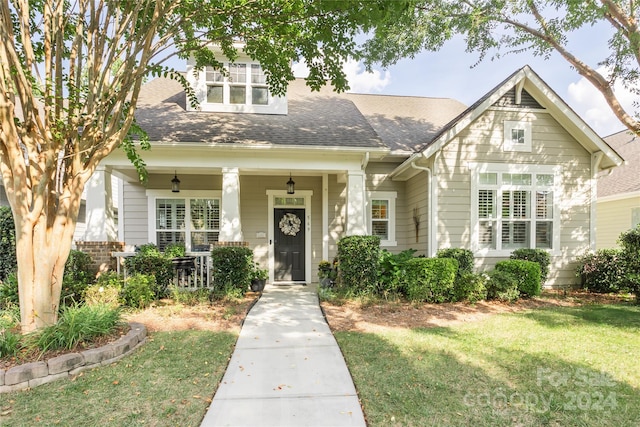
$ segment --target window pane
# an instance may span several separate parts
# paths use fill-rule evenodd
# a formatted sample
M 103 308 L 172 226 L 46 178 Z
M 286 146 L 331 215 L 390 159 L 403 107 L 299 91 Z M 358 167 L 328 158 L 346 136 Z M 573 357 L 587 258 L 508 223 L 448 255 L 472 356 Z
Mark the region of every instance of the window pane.
M 305 199 L 302 197 L 275 197 L 274 200 L 274 204 L 277 206 L 303 206 L 305 203 Z
M 479 244 L 481 248 L 485 248 L 494 249 L 495 247 L 495 221 L 480 221 L 479 226 Z
M 172 244 L 185 244 L 185 232 L 169 231 L 159 231 L 156 233 L 157 239 L 157 245 L 160 251 L 164 251 L 167 245 Z
M 221 86 L 216 86 L 211 85 L 207 86 L 207 102 L 210 103 L 223 103 L 223 87 Z
M 372 219 L 388 219 L 388 200 L 372 200 Z
M 504 222 L 502 228 L 502 247 L 505 249 L 523 248 L 528 247 L 528 222 L 516 221 Z
M 496 185 L 497 183 L 497 173 L 480 173 L 479 176 L 479 182 L 480 184 L 489 185 Z
M 268 103 L 268 89 L 265 87 L 253 87 L 252 90 L 252 104 L 255 105 L 267 105 Z
M 511 130 L 511 135 L 512 143 L 515 144 L 524 144 L 525 142 L 525 133 L 524 129 L 519 129 L 515 128 Z
M 256 64 L 252 64 L 251 67 L 251 83 L 254 84 L 266 84 L 266 78 L 260 65 Z
M 230 82 L 235 83 L 246 83 L 246 64 L 229 64 L 229 74 L 230 74 L 229 78 Z
M 222 83 L 224 78 L 223 74 L 218 70 L 215 70 L 211 67 L 206 67 L 206 81 L 209 82 Z
M 388 240 L 388 222 L 386 221 L 372 221 L 372 235 L 377 236 L 379 236 L 381 240 Z
M 508 185 L 531 185 L 531 174 L 522 174 L 502 173 L 502 183 Z
M 546 222 L 536 222 L 536 248 L 545 249 L 551 249 L 552 247 L 553 223 L 545 221 Z
M 541 219 L 553 219 L 553 192 L 549 191 L 536 191 L 536 218 Z
M 545 174 L 538 174 L 536 177 L 536 181 L 537 185 L 542 186 L 553 186 L 554 183 L 554 179 L 553 175 Z
M 478 214 L 480 218 L 495 218 L 495 190 L 479 190 L 478 195 Z
M 193 230 L 218 230 L 219 228 L 220 215 L 219 200 L 217 199 L 192 199 L 190 203 L 191 205 L 191 224 Z
M 185 217 L 186 211 L 184 199 L 156 199 L 156 229 L 170 229 L 175 230 L 184 229 L 185 225 Z
M 505 191 L 502 195 L 502 218 L 529 218 L 529 211 L 528 207 L 529 203 L 529 191 Z
M 209 251 L 212 243 L 217 242 L 219 234 L 218 232 L 191 232 L 191 250 L 195 252 L 198 251 Z
M 244 86 L 231 86 L 230 89 L 230 103 L 233 104 L 245 104 L 246 102 L 246 87 Z

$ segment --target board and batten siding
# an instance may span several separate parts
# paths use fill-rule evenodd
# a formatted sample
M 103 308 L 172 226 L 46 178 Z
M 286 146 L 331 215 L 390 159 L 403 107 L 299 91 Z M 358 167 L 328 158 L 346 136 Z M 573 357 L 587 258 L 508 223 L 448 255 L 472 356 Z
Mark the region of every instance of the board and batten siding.
M 617 241 L 621 233 L 626 232 L 634 226 L 637 219 L 633 217 L 633 209 L 640 211 L 640 193 L 629 197 L 621 198 L 615 200 L 599 201 L 597 203 L 596 224 L 597 222 L 596 237 L 596 249 L 620 248 Z
M 591 155 L 576 141 L 547 113 L 539 111 L 518 111 L 506 109 L 489 109 L 455 138 L 443 147 L 437 159 L 438 220 L 437 231 L 437 248 L 471 248 L 471 177 L 469 163 L 488 163 L 558 165 L 562 166 L 560 205 L 560 255 L 552 257 L 550 277 L 545 285 L 549 287 L 562 287 L 575 285 L 577 281 L 575 274 L 576 258 L 586 252 L 589 248 L 591 185 Z M 503 152 L 504 121 L 529 120 L 532 124 L 532 152 Z M 476 259 L 477 269 L 489 269 L 503 258 L 484 257 Z

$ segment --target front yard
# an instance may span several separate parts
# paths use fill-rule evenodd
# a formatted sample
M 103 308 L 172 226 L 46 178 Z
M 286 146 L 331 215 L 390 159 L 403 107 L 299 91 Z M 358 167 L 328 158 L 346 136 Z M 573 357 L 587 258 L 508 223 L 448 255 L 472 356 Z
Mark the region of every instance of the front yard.
M 338 308 L 325 305 L 325 310 L 352 374 L 370 426 L 489 426 L 599 426 L 610 425 L 623 426 L 640 425 L 640 373 L 638 369 L 638 355 L 640 351 L 640 307 L 628 304 L 597 304 L 575 305 L 562 300 L 554 302 L 537 300 L 526 304 L 541 306 L 532 310 L 519 311 L 515 305 L 483 304 L 475 310 L 470 306 L 433 306 L 439 315 L 429 315 L 427 306 L 415 311 L 414 326 L 406 324 L 411 307 L 371 307 L 360 309 L 347 306 Z M 383 324 L 379 319 L 383 311 L 399 318 L 398 322 Z
M 555 297 L 524 300 L 511 304 L 484 302 L 476 304 L 410 304 L 390 303 L 362 306 L 352 303 L 341 305 L 322 304 L 351 371 L 370 426 L 539 426 L 569 426 L 640 425 L 640 373 L 636 364 L 640 350 L 640 307 L 626 302 Z M 189 308 L 171 304 L 139 312 L 134 318 L 150 327 L 149 342 L 118 363 L 26 391 L 0 395 L 0 425 L 23 426 L 43 425 L 104 426 L 137 425 L 170 426 L 199 426 L 232 352 L 243 315 L 252 300 L 248 298 L 240 304 L 210 307 L 206 305 Z

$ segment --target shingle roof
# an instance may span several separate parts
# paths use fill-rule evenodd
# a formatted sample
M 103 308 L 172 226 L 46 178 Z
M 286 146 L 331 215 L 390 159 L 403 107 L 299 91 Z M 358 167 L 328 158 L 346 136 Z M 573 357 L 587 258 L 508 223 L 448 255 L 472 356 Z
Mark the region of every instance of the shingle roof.
M 605 141 L 625 159 L 625 164 L 621 166 L 614 168 L 610 175 L 605 174 L 598 179 L 598 198 L 603 197 L 632 192 L 640 191 L 640 137 L 634 135 L 629 131 L 625 130 L 604 138 Z
M 311 92 L 301 78 L 291 82 L 288 91 L 288 115 L 274 115 L 200 112 L 186 111 L 186 97 L 179 83 L 170 79 L 158 78 L 144 85 L 141 92 L 136 113 L 137 121 L 148 133 L 151 141 L 206 143 L 261 144 L 310 146 L 334 146 L 364 148 L 388 148 L 392 151 L 410 152 L 428 141 L 443 126 L 465 108 L 463 104 L 451 99 L 376 95 L 338 94 L 326 88 L 319 92 Z

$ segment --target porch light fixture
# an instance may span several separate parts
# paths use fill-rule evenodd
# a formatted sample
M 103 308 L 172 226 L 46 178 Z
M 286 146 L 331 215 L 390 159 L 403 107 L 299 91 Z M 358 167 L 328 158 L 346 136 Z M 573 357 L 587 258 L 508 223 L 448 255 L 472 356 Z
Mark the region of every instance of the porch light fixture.
M 171 191 L 175 193 L 181 192 L 180 191 L 180 181 L 177 177 L 177 175 L 175 171 L 174 172 L 174 177 L 171 181 Z
M 294 194 L 295 192 L 295 183 L 292 179 L 291 174 L 290 172 L 290 177 L 287 183 L 286 182 L 287 188 L 287 194 Z

